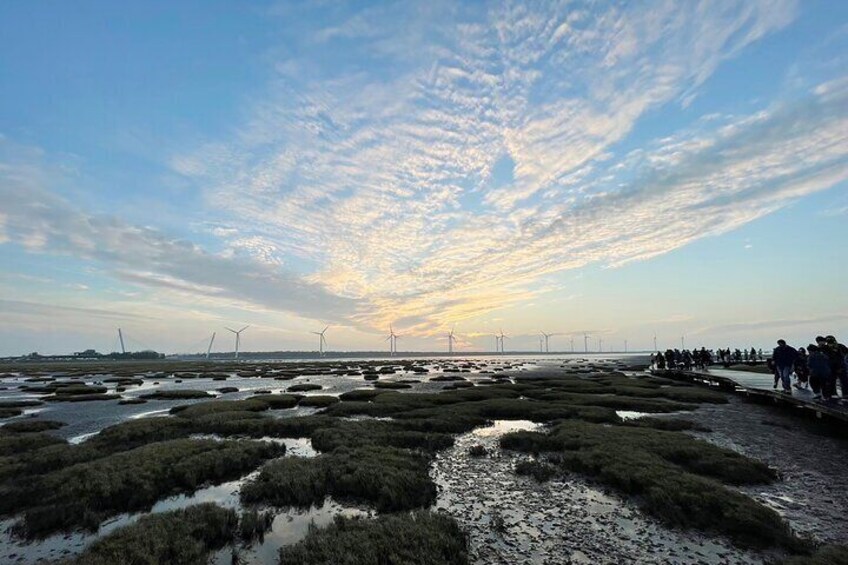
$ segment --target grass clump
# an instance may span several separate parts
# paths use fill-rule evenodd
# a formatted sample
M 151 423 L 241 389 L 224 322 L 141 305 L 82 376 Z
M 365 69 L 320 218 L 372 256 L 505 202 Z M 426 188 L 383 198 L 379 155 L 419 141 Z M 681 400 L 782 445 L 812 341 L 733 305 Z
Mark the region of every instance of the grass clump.
M 406 510 L 430 505 L 436 498 L 436 488 L 428 476 L 429 458 L 404 450 L 378 446 L 365 446 L 352 449 L 342 448 L 314 458 L 283 458 L 268 463 L 262 467 L 258 476 L 243 486 L 241 490 L 242 501 L 248 503 L 260 502 L 277 506 L 308 506 L 322 501 L 328 495 L 338 499 L 349 499 L 373 504 L 380 512 Z
M 396 514 L 381 516 L 375 519 L 357 519 L 337 517 L 332 525 L 323 529 L 312 529 L 304 540 L 292 546 L 284 547 L 280 550 L 280 563 L 303 565 L 368 565 L 378 563 L 382 565 L 464 565 L 468 563 L 468 550 L 466 538 L 456 522 L 450 517 L 425 511 L 419 511 L 409 514 Z
M 486 448 L 482 445 L 477 444 L 470 447 L 468 450 L 469 455 L 472 457 L 478 458 L 486 456 L 488 452 L 487 452 Z
M 781 565 L 848 565 L 848 546 L 842 545 L 826 545 L 815 550 L 811 555 L 795 556 L 789 558 L 781 562 Z
M 244 542 L 249 544 L 256 540 L 263 543 L 265 534 L 271 528 L 274 518 L 274 513 L 271 511 L 261 512 L 257 510 L 247 510 L 242 512 L 239 521 L 239 538 Z
M 372 385 L 377 389 L 387 389 L 391 390 L 408 389 L 412 388 L 411 384 L 394 381 L 377 381 Z
M 131 525 L 121 528 L 94 542 L 81 554 L 68 563 L 76 565 L 112 565 L 118 563 L 142 565 L 166 563 L 174 565 L 191 565 L 207 562 L 211 552 L 233 541 L 236 534 L 238 521 L 235 511 L 223 508 L 211 503 L 205 503 L 183 509 L 146 516 Z
M 305 407 L 313 407 L 324 408 L 339 402 L 339 398 L 335 396 L 323 395 L 316 395 L 314 396 L 305 396 L 300 400 L 299 405 Z
M 339 397 L 341 401 L 370 401 L 382 394 L 384 394 L 391 391 L 373 389 L 358 389 L 342 393 Z
M 624 426 L 604 426 L 586 422 L 568 421 L 558 425 L 548 434 L 532 432 L 518 432 L 505 435 L 501 440 L 502 447 L 531 453 L 554 452 L 559 463 L 564 469 L 583 474 L 633 497 L 643 510 L 671 526 L 714 531 L 726 534 L 739 545 L 756 547 L 779 546 L 794 548 L 797 543 L 786 524 L 777 513 L 746 496 L 723 486 L 722 482 L 736 485 L 766 483 L 776 479 L 776 473 L 765 465 L 683 434 L 652 429 Z
M 341 447 L 355 447 L 367 445 L 380 445 L 390 447 L 424 450 L 430 452 L 435 452 L 453 445 L 453 438 L 450 434 L 406 429 L 403 423 L 379 421 L 354 421 L 344 423 L 344 425 L 319 429 L 311 434 L 312 444 L 317 451 L 328 452 Z
M 560 471 L 554 466 L 548 463 L 536 460 L 525 460 L 517 463 L 515 467 L 515 474 L 523 476 L 530 476 L 540 483 L 545 482 L 560 474 Z
M 22 433 L 34 433 L 58 429 L 66 425 L 64 422 L 48 420 L 34 420 L 25 420 L 12 422 L 3 426 L 3 430 L 7 432 Z
M 288 392 L 304 392 L 320 390 L 323 388 L 321 385 L 309 383 L 302 383 L 289 386 L 287 389 Z
M 16 533 L 30 539 L 78 527 L 95 530 L 102 520 L 117 513 L 147 508 L 164 495 L 192 491 L 206 482 L 219 482 L 237 477 L 265 460 L 284 453 L 284 446 L 263 442 L 195 440 L 181 439 L 151 444 L 62 468 L 36 477 L 20 477 L 0 487 L 0 514 L 23 511 L 23 518 L 13 527 Z

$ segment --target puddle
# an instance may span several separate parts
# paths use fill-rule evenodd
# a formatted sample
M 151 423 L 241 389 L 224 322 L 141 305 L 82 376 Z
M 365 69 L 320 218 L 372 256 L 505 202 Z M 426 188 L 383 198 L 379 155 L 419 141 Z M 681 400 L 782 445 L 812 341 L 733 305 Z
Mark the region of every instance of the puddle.
M 81 443 L 92 437 L 93 437 L 99 434 L 99 432 L 89 432 L 91 433 L 86 433 L 75 436 L 68 439 L 68 443 L 76 445 Z
M 617 410 L 615 414 L 624 421 L 633 420 L 647 416 L 651 415 L 644 412 L 631 411 Z
M 474 437 L 487 438 L 498 438 L 506 433 L 518 431 L 538 431 L 543 425 L 527 420 L 495 420 L 492 425 L 474 429 L 471 433 Z
M 147 411 L 131 415 L 127 419 L 133 420 L 151 417 L 160 417 L 169 415 L 170 411 L 169 409 L 163 409 L 157 410 Z
M 372 517 L 376 516 L 376 511 L 342 505 L 328 496 L 321 506 L 314 506 L 304 510 L 290 509 L 284 510 L 275 516 L 270 531 L 266 533 L 263 542 L 257 542 L 247 548 L 241 547 L 237 549 L 240 565 L 256 564 L 277 563 L 279 558 L 279 548 L 296 543 L 302 539 L 308 534 L 310 526 L 325 527 L 332 523 L 335 516 L 340 515 L 348 517 Z M 225 548 L 214 555 L 210 562 L 217 565 L 230 565 L 232 562 L 233 548 Z

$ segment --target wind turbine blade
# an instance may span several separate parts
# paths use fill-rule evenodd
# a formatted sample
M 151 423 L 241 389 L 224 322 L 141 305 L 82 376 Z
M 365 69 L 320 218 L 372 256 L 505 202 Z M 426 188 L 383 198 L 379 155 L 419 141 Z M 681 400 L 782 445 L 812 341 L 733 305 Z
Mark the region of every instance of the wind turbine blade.
M 251 326 L 247 325 L 245 326 L 239 330 L 239 333 L 242 332 L 250 327 Z
M 227 330 L 232 332 L 233 333 L 239 333 L 234 330 L 228 327 L 225 327 L 226 330 L 227 328 Z
M 322 331 L 321 333 L 324 334 L 322 333 L 326 332 L 329 327 L 330 326 L 326 326 Z

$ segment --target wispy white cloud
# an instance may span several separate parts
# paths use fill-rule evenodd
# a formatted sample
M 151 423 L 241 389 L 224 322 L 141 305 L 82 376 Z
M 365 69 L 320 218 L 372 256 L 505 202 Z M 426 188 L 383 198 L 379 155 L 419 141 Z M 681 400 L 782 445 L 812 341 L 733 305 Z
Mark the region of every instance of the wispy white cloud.
M 0 235 L 36 250 L 67 252 L 112 264 L 116 275 L 143 284 L 214 299 L 236 299 L 326 320 L 338 319 L 367 328 L 383 328 L 392 320 L 408 331 L 424 334 L 528 300 L 551 289 L 545 275 L 598 262 L 614 266 L 659 255 L 703 237 L 723 233 L 774 211 L 800 197 L 844 181 L 848 172 L 848 87 L 836 80 L 792 103 L 774 103 L 747 117 L 710 113 L 693 126 L 620 155 L 620 143 L 630 137 L 644 115 L 666 105 L 688 105 L 720 64 L 756 41 L 790 24 L 798 5 L 788 0 L 776 2 L 665 2 L 614 4 L 583 12 L 566 3 L 495 3 L 486 7 L 400 3 L 334 17 L 320 27 L 299 29 L 286 39 L 295 45 L 275 66 L 277 72 L 245 122 L 227 139 L 218 139 L 173 157 L 171 167 L 203 188 L 208 205 L 227 221 L 210 228 L 225 250 L 217 255 L 152 230 L 87 215 L 38 189 L 29 190 L 0 223 Z M 366 62 L 342 68 L 321 63 L 333 49 L 351 50 Z M 313 7 L 287 7 L 286 17 Z M 497 170 L 505 162 L 513 171 Z

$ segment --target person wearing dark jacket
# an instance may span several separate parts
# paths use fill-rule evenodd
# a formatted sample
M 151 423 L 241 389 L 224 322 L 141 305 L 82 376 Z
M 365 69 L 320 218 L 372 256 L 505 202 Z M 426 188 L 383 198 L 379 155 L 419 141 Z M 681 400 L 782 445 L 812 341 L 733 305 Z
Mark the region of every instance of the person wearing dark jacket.
M 807 357 L 806 350 L 802 347 L 798 347 L 798 355 L 794 364 L 794 371 L 797 378 L 796 387 L 800 389 L 803 388 L 809 389 L 809 371 L 807 363 Z
M 825 400 L 829 400 L 831 395 L 828 387 L 831 375 L 830 362 L 828 358 L 820 349 L 818 345 L 810 344 L 807 349 L 808 350 L 807 363 L 808 364 L 810 385 L 814 393 L 814 401 L 824 397 Z
M 783 391 L 791 394 L 791 377 L 793 370 L 795 361 L 797 357 L 797 351 L 786 344 L 785 340 L 782 339 L 778 340 L 778 347 L 773 350 L 772 358 L 775 365 L 776 376 L 782 381 Z

